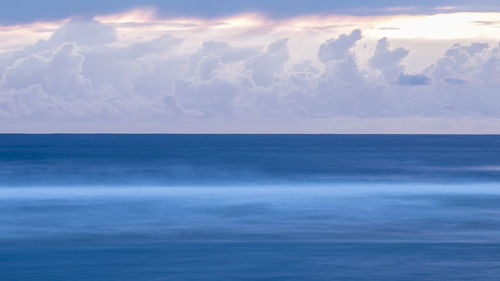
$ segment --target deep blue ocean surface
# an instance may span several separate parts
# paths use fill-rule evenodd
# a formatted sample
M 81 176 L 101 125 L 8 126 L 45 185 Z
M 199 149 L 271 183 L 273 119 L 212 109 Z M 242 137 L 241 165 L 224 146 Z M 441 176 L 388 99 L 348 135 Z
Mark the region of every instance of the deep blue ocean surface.
M 409 280 L 500 280 L 500 136 L 416 135 L 10 135 L 0 135 L 0 281 L 59 280 Z

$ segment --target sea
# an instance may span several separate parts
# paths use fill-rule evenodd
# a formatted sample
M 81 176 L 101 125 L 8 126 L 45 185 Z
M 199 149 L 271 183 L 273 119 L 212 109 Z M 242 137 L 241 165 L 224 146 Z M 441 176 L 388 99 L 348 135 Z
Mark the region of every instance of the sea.
M 0 134 L 0 281 L 157 280 L 249 280 L 318 281 L 345 280 L 388 281 L 449 280 L 500 281 L 500 136 L 492 135 L 216 135 L 49 134 L 45 135 Z

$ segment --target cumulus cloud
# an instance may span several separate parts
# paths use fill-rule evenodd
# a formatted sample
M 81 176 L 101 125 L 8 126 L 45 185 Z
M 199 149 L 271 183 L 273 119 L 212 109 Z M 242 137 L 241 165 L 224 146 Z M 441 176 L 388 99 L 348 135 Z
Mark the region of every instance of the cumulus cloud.
M 441 58 L 424 72 L 437 81 L 442 81 L 446 83 L 461 81 L 474 81 L 489 80 L 498 74 L 495 69 L 495 64 L 496 57 L 493 52 L 489 52 L 489 45 L 484 43 L 475 43 L 468 45 L 462 45 L 457 43 L 447 50 L 443 58 Z M 493 66 L 493 69 L 489 71 L 484 69 Z
M 247 63 L 252 72 L 252 76 L 253 80 L 257 85 L 262 86 L 268 86 L 272 83 L 274 78 L 276 74 L 283 70 L 285 64 L 289 58 L 289 54 L 287 44 L 288 39 L 282 39 L 274 42 L 269 45 L 266 52 L 252 59 Z
M 339 36 L 339 37 L 335 39 L 331 39 L 327 41 L 320 46 L 318 56 L 321 62 L 326 63 L 333 60 L 339 60 L 346 59 L 346 57 L 352 55 L 349 51 L 355 44 L 358 41 L 362 38 L 360 30 L 354 30 L 351 34 L 347 35 L 343 34 Z
M 409 50 L 400 47 L 393 50 L 389 50 L 390 45 L 387 38 L 383 38 L 378 41 L 373 57 L 369 61 L 371 66 L 376 69 L 380 70 L 387 80 L 392 80 L 399 75 L 404 71 L 404 67 L 400 62 L 409 54 Z
M 85 78 L 81 74 L 84 57 L 77 52 L 77 46 L 73 43 L 64 43 L 56 49 L 47 57 L 34 54 L 30 54 L 28 57 L 17 60 L 14 64 L 8 67 L 4 72 L 2 79 L 0 83 L 0 87 L 8 89 L 17 90 L 27 88 L 34 85 L 38 85 L 50 95 L 58 97 L 62 99 L 81 99 L 85 100 L 89 99 L 92 91 L 92 85 L 90 80 Z
M 0 119 L 19 122 L 42 121 L 59 122 L 63 120 L 76 123 L 90 120 L 115 123 L 142 122 L 141 124 L 183 124 L 194 131 L 214 122 L 222 122 L 219 128 L 236 128 L 242 124 L 252 124 L 267 128 L 284 126 L 305 131 L 313 123 L 317 132 L 336 127 L 335 122 L 365 122 L 363 120 L 409 120 L 416 118 L 472 118 L 500 118 L 500 98 L 496 90 L 500 81 L 500 46 L 491 48 L 486 44 L 454 45 L 433 64 L 419 73 L 407 74 L 403 61 L 410 51 L 400 47 L 390 49 L 390 39 L 384 37 L 378 41 L 372 56 L 362 62 L 356 52 L 356 44 L 362 40 L 362 32 L 358 30 L 332 37 L 310 50 L 310 60 L 292 60 L 291 39 L 285 38 L 264 42 L 252 43 L 208 40 L 200 43 L 196 49 L 184 49 L 189 38 L 162 34 L 155 38 L 126 45 L 116 44 L 117 35 L 112 27 L 93 21 L 68 22 L 49 38 L 17 52 L 5 53 L 0 57 Z M 323 128 L 317 120 L 325 120 Z
M 95 46 L 108 44 L 113 42 L 118 38 L 115 29 L 110 26 L 105 25 L 96 21 L 90 20 L 75 20 L 67 23 L 55 31 L 48 41 L 43 41 L 39 44 L 47 44 L 53 46 L 68 42 L 73 42 L 81 46 Z

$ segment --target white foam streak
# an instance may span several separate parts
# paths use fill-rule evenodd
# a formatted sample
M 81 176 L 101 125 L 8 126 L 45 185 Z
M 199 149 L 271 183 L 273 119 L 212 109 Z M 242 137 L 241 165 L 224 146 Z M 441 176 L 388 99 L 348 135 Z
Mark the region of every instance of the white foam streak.
M 500 195 L 500 184 L 425 184 L 421 183 L 387 184 L 370 184 L 344 184 L 326 185 L 264 186 L 195 186 L 161 187 L 78 187 L 71 186 L 65 187 L 12 187 L 0 188 L 0 200 L 34 200 L 65 199 L 72 200 L 96 198 L 114 198 L 133 199 L 189 197 L 204 197 L 247 198 L 251 197 L 260 198 L 281 198 L 302 196 L 307 197 L 320 197 L 324 196 L 349 197 L 384 195 L 447 194 L 485 194 Z

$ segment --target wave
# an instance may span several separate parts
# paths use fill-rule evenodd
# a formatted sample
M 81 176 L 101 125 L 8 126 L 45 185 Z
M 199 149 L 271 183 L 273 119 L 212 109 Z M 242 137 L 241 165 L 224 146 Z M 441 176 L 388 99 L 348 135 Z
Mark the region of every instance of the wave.
M 0 212 L 10 215 L 0 217 L 0 239 L 28 240 L 47 239 L 139 239 L 169 241 L 298 241 L 420 241 L 437 241 L 500 242 L 500 188 L 495 184 L 459 185 L 423 185 L 375 184 L 374 185 L 298 186 L 166 187 L 78 187 L 0 188 Z
M 17 199 L 39 200 L 54 199 L 107 198 L 133 198 L 138 199 L 151 197 L 156 198 L 178 196 L 195 196 L 244 197 L 249 195 L 262 197 L 271 196 L 279 196 L 298 195 L 307 197 L 328 196 L 369 196 L 374 195 L 383 196 L 433 194 L 500 195 L 500 184 L 494 183 L 481 183 L 443 184 L 415 183 L 346 183 L 324 184 L 311 183 L 307 184 L 265 185 L 261 184 L 257 185 L 248 184 L 230 185 L 162 186 L 101 186 L 97 185 L 87 186 L 48 186 L 0 187 L 0 200 Z

